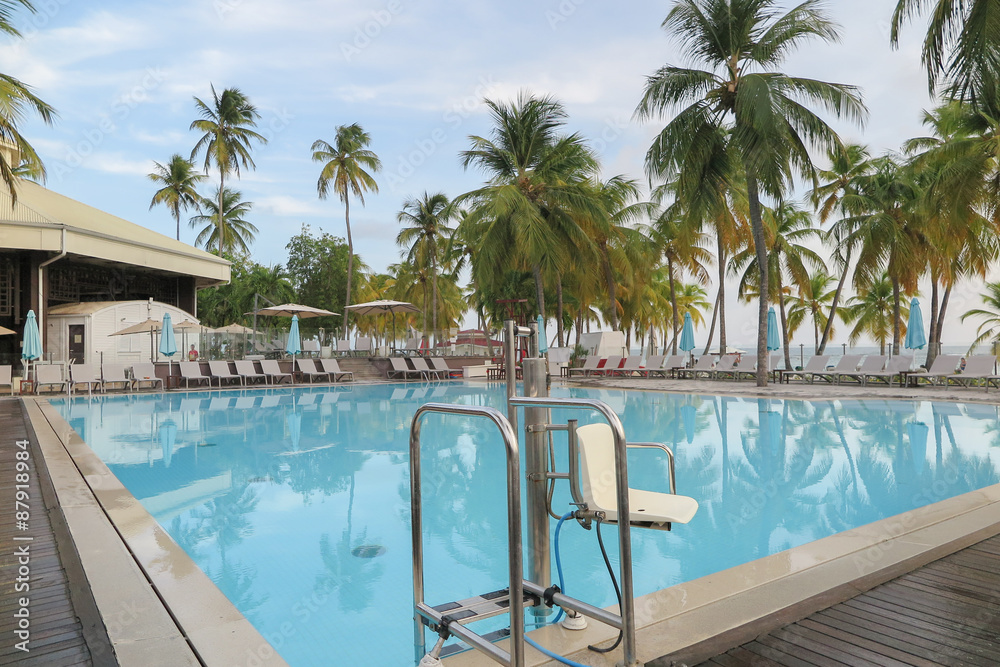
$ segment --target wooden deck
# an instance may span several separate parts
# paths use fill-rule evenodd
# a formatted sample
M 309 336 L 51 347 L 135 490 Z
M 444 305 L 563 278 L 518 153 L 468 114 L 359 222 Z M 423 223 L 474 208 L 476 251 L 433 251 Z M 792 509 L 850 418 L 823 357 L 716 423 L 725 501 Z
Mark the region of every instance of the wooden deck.
M 877 587 L 863 594 L 758 638 L 700 664 L 710 667 L 781 666 L 881 665 L 886 667 L 955 665 L 986 666 L 1000 665 L 1000 539 L 998 535 Z
M 95 616 L 96 608 L 88 609 L 88 600 L 93 604 L 88 588 L 76 577 L 74 553 L 60 553 L 60 541 L 57 536 L 62 528 L 62 518 L 57 509 L 48 509 L 43 495 L 43 484 L 49 483 L 44 471 L 39 475 L 38 467 L 41 463 L 33 432 L 29 433 L 20 400 L 8 399 L 0 401 L 0 484 L 0 581 L 0 665 L 60 667 L 74 665 L 101 665 L 116 664 L 108 643 L 101 643 L 103 626 Z M 17 484 L 16 457 L 18 440 L 29 440 L 28 454 L 27 511 L 26 531 L 15 514 Z M 15 636 L 21 597 L 28 598 L 29 639 L 26 652 L 16 647 L 20 639 Z M 26 547 L 28 552 L 28 591 L 17 592 L 21 554 L 16 553 Z M 95 648 L 93 656 L 87 639 Z

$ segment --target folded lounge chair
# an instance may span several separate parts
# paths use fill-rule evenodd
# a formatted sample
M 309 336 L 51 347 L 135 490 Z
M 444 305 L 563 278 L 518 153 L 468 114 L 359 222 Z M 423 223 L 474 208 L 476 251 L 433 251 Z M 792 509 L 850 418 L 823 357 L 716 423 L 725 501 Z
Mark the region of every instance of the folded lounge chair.
M 894 379 L 899 379 L 901 387 L 903 383 L 903 373 L 910 370 L 913 361 L 913 357 L 908 355 L 897 355 L 889 359 L 884 369 L 880 371 L 867 373 L 862 377 L 862 384 L 866 385 L 870 382 L 884 382 L 891 387 Z
M 264 383 L 268 380 L 265 374 L 257 372 L 254 366 L 253 360 L 245 360 L 236 360 L 234 363 L 236 372 L 242 379 L 244 385 L 248 384 L 248 382 L 257 381 Z
M 237 382 L 244 385 L 244 380 L 241 375 L 231 373 L 228 361 L 220 360 L 208 361 L 209 369 L 209 375 L 211 379 L 219 382 L 220 389 L 224 380 L 231 384 Z
M 326 378 L 327 381 L 333 381 L 329 374 L 324 371 L 320 371 L 316 368 L 315 363 L 312 359 L 300 359 L 302 358 L 296 360 L 301 377 L 309 377 L 310 384 L 318 378 Z
M 868 355 L 861 364 L 856 371 L 843 373 L 835 373 L 835 380 L 839 385 L 846 379 L 851 379 L 863 385 L 865 376 L 872 373 L 877 373 L 882 371 L 886 364 L 887 357 L 883 355 Z
M 955 371 L 960 362 L 961 357 L 958 355 L 939 355 L 935 359 L 928 371 L 911 373 L 907 375 L 907 384 L 919 385 L 921 379 L 927 380 L 929 383 L 934 384 L 950 375 L 955 374 Z
M 103 364 L 101 370 L 101 391 L 107 391 L 108 387 L 114 388 L 115 385 L 122 385 L 121 390 L 127 390 L 131 388 L 133 381 L 127 376 L 125 366 L 120 364 Z
M 71 394 L 78 385 L 85 385 L 88 390 L 88 394 L 92 395 L 95 385 L 100 392 L 101 386 L 101 380 L 95 367 L 90 364 L 71 364 L 69 368 L 70 379 L 67 384 L 67 392 Z
M 140 389 L 143 383 L 148 383 L 149 388 L 155 388 L 158 382 L 161 390 L 165 388 L 164 380 L 156 376 L 155 371 L 155 366 L 151 363 L 138 363 L 132 365 L 132 385 L 134 389 Z
M 806 381 L 807 376 L 811 379 L 812 374 L 825 371 L 829 359 L 829 355 L 814 355 L 801 371 L 797 371 L 789 370 L 784 372 L 781 377 L 786 383 L 795 377 Z
M 862 359 L 862 355 L 846 355 L 840 358 L 840 359 L 832 370 L 825 370 L 818 372 L 804 373 L 805 378 L 811 383 L 818 378 L 828 382 L 832 384 L 837 381 L 840 375 L 846 373 L 852 373 L 856 372 Z
M 211 386 L 211 376 L 202 374 L 200 362 L 180 362 L 179 366 L 181 378 L 185 383 L 185 388 L 190 388 L 190 382 L 193 381 L 199 383 L 203 382 Z
M 333 382 L 336 382 L 340 379 L 344 379 L 349 376 L 350 381 L 354 381 L 354 375 L 352 371 L 342 371 L 337 360 L 324 358 L 319 361 L 323 372 L 327 373 Z

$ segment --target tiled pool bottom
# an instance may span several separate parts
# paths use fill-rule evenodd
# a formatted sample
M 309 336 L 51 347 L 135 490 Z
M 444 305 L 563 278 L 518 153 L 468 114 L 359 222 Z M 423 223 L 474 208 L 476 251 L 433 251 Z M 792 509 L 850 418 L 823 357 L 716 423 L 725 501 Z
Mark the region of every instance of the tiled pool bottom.
M 451 384 L 444 392 L 396 387 L 368 395 L 271 393 L 268 406 L 260 392 L 164 397 L 165 403 L 144 407 L 137 402 L 94 401 L 90 418 L 69 410 L 70 422 L 93 444 L 109 434 L 114 424 L 129 426 L 108 439 L 103 456 L 131 489 L 137 477 L 148 475 L 155 487 L 136 493 L 212 578 L 285 654 L 296 637 L 308 636 L 311 643 L 348 625 L 351 631 L 333 643 L 337 655 L 371 660 L 369 642 L 356 657 L 352 650 L 372 626 L 399 616 L 405 623 L 378 644 L 400 644 L 383 664 L 405 664 L 410 659 L 408 515 L 406 511 L 405 449 L 390 443 L 408 428 L 409 416 L 421 400 L 497 401 L 479 388 Z M 995 472 L 981 426 L 990 420 L 963 408 L 904 403 L 877 406 L 878 419 L 838 404 L 807 404 L 694 397 L 671 403 L 658 393 L 597 393 L 623 415 L 631 440 L 664 440 L 678 449 L 680 491 L 698 497 L 704 509 L 698 520 L 669 534 L 636 531 L 638 593 L 648 592 L 824 535 L 853 516 L 863 523 L 936 499 L 934 493 L 966 490 Z M 442 480 L 433 504 L 438 518 L 428 538 L 428 554 L 447 563 L 427 589 L 443 600 L 500 586 L 506 559 L 494 536 L 503 533 L 503 507 L 490 508 L 491 498 L 502 498 L 502 482 L 489 474 L 500 458 L 499 446 L 473 424 L 446 433 L 451 446 L 429 461 Z M 610 604 L 610 591 L 592 535 L 579 530 L 565 541 L 567 552 L 583 557 L 567 587 L 598 604 Z M 662 466 L 647 464 L 634 468 L 633 485 L 656 488 L 662 480 Z M 318 664 L 331 648 L 299 656 L 297 664 Z M 723 540 L 716 544 L 696 530 L 699 521 Z M 890 488 L 906 495 L 884 507 Z M 183 481 L 178 490 L 165 489 L 169 477 Z M 965 463 L 969 469 L 953 476 L 943 473 Z M 732 541 L 737 534 L 753 536 L 744 545 Z M 273 615 L 281 624 L 261 628 Z M 780 500 L 773 489 L 792 489 Z M 230 460 L 237 449 L 250 456 Z M 858 442 L 841 443 L 840 432 Z M 249 549 L 264 539 L 262 552 Z M 921 442 L 922 421 L 929 437 Z

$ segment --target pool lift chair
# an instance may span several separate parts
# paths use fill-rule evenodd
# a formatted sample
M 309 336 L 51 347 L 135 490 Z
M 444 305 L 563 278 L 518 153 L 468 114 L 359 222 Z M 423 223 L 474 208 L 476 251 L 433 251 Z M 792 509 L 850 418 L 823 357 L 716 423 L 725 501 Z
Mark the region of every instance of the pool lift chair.
M 624 667 L 639 667 L 636 642 L 630 530 L 619 530 L 619 578 L 621 585 L 620 615 L 569 596 L 551 583 L 549 537 L 550 518 L 573 518 L 588 530 L 593 522 L 617 524 L 624 515 L 631 527 L 670 530 L 673 523 L 688 523 L 699 509 L 696 499 L 676 494 L 674 459 L 670 448 L 661 443 L 627 443 L 620 417 L 606 404 L 595 399 L 547 398 L 546 361 L 537 354 L 537 327 L 516 327 L 508 320 L 505 332 L 508 366 L 516 359 L 516 337 L 529 337 L 529 358 L 523 359 L 526 397 L 515 396 L 514 368 L 507 368 L 507 415 L 492 407 L 429 403 L 418 408 L 411 423 L 410 442 L 411 520 L 412 524 L 415 660 L 420 667 L 440 665 L 440 657 L 464 649 L 443 643 L 453 636 L 500 664 L 515 667 L 525 667 L 525 641 L 564 664 L 577 664 L 538 647 L 525 636 L 524 609 L 529 606 L 540 620 L 556 605 L 568 615 L 563 627 L 574 629 L 586 628 L 585 616 L 620 630 Z M 421 426 L 428 413 L 488 419 L 497 427 L 505 445 L 509 564 L 507 587 L 463 600 L 431 605 L 425 601 L 421 485 Z M 668 493 L 629 489 L 626 451 L 630 446 L 662 451 L 668 459 Z M 552 486 L 558 480 L 568 480 L 575 510 L 562 516 L 551 507 Z M 603 421 L 579 427 L 574 418 L 561 425 L 550 422 L 552 408 L 599 414 Z M 549 469 L 554 445 L 552 433 L 566 432 L 569 468 L 565 473 Z M 509 613 L 510 628 L 482 635 L 467 627 L 469 623 Z M 524 409 L 525 471 L 520 468 L 517 422 L 519 409 Z M 525 485 L 528 549 L 522 549 L 521 480 Z M 438 634 L 436 645 L 427 653 L 425 627 Z M 509 637 L 509 650 L 493 643 Z M 526 555 L 528 576 L 523 573 Z

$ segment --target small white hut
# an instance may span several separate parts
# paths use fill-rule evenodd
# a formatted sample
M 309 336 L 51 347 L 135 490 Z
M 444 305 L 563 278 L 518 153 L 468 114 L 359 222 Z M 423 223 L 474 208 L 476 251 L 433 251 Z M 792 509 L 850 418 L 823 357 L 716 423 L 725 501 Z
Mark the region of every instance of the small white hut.
M 133 301 L 109 301 L 73 303 L 50 307 L 47 322 L 47 341 L 44 358 L 56 361 L 73 361 L 77 363 L 115 363 L 128 364 L 167 359 L 158 353 L 159 334 L 140 333 L 112 336 L 116 332 L 149 319 L 162 321 L 164 313 L 170 312 L 174 326 L 187 319 L 198 324 L 197 319 L 182 309 L 162 302 L 137 300 Z M 178 354 L 173 357 L 175 361 L 185 357 L 185 351 L 182 347 L 182 332 L 175 330 Z M 189 338 L 197 344 L 197 330 L 187 331 Z

